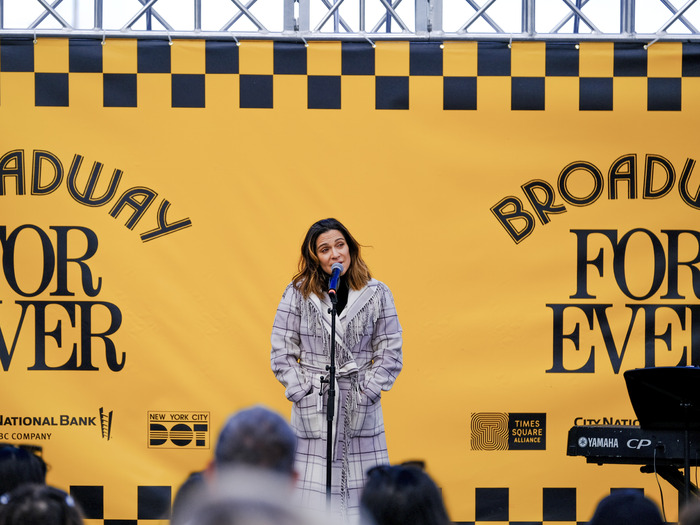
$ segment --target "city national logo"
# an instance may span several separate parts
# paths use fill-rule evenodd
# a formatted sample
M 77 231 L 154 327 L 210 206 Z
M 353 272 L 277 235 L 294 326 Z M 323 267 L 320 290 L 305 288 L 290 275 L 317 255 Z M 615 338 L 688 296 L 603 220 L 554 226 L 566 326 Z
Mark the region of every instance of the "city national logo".
M 210 447 L 210 412 L 162 411 L 148 411 L 148 448 L 154 448 L 197 449 Z
M 471 450 L 497 451 L 502 450 L 546 450 L 546 413 L 515 413 L 481 412 L 471 414 Z

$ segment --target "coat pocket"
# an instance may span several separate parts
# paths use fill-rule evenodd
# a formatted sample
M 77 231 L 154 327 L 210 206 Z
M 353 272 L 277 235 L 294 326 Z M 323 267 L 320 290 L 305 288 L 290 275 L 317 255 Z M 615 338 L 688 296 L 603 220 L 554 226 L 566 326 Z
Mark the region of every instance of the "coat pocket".
M 291 425 L 295 430 L 298 437 L 310 439 L 315 439 L 320 438 L 323 428 L 323 413 L 318 410 L 318 399 L 319 393 L 314 387 L 310 393 L 297 402 L 293 403 L 291 418 Z
M 350 423 L 350 431 L 351 437 L 370 437 L 378 435 L 383 430 L 383 420 L 380 399 L 376 399 L 374 402 L 370 401 L 367 395 L 362 395 L 357 407 L 352 415 Z

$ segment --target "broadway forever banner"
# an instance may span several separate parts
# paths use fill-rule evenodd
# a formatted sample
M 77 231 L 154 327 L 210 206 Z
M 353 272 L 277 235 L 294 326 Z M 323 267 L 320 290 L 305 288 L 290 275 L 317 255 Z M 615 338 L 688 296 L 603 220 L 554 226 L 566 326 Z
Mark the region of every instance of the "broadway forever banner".
M 628 369 L 652 366 L 700 365 L 700 257 L 698 144 L 693 132 L 700 113 L 700 47 L 661 41 L 650 46 L 596 42 L 457 42 L 297 43 L 113 39 L 38 39 L 0 39 L 0 332 L 0 441 L 40 445 L 51 468 L 48 479 L 85 503 L 89 523 L 165 522 L 173 493 L 189 473 L 207 465 L 220 426 L 230 412 L 260 402 L 288 416 L 291 408 L 269 368 L 269 336 L 277 303 L 295 271 L 301 241 L 310 223 L 332 215 L 345 223 L 361 243 L 372 273 L 392 289 L 404 332 L 404 369 L 393 390 L 383 395 L 391 461 L 421 460 L 441 487 L 454 521 L 572 522 L 589 520 L 596 502 L 614 487 L 640 488 L 659 502 L 656 479 L 633 465 L 595 465 L 567 454 L 567 434 L 575 425 L 636 425 L 622 374 Z M 676 501 L 676 489 L 661 481 L 665 501 Z

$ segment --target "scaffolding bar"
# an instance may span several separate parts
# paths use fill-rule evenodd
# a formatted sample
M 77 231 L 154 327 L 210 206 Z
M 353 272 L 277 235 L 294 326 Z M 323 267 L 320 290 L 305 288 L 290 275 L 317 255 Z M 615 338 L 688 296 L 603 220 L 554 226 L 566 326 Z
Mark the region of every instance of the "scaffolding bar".
M 520 11 L 503 7 L 506 0 L 299 0 L 232 0 L 225 10 L 219 0 L 193 0 L 193 10 L 168 10 L 168 4 L 154 0 L 139 0 L 136 4 L 110 3 L 108 12 L 105 0 L 66 2 L 59 0 L 42 0 L 15 2 L 0 0 L 0 37 L 51 37 L 167 39 L 180 38 L 255 40 L 330 40 L 353 41 L 402 40 L 435 41 L 463 40 L 484 41 L 553 40 L 584 41 L 588 40 L 649 42 L 664 41 L 700 41 L 700 0 L 688 0 L 678 9 L 668 0 L 606 0 L 607 11 L 603 17 L 590 0 L 562 0 L 556 13 L 545 0 L 520 0 Z M 669 11 L 670 17 L 664 20 L 658 17 L 659 7 Z M 637 31 L 643 25 L 644 32 Z

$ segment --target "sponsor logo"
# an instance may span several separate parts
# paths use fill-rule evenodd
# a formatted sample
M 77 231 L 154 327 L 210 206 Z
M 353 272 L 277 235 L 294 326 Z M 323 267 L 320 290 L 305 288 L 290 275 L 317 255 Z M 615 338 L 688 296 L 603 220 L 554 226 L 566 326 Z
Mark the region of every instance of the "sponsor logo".
M 77 427 L 101 427 L 102 437 L 108 440 L 111 438 L 113 411 L 106 412 L 104 408 L 99 407 L 99 416 L 92 416 L 68 414 L 44 415 L 30 415 L 0 414 L 0 440 L 27 441 L 35 441 L 50 440 L 55 433 L 44 427 L 72 428 Z M 36 429 L 30 427 L 42 427 Z
M 582 437 L 584 436 L 578 438 L 578 444 L 579 448 L 593 447 L 596 448 L 619 448 L 618 438 L 606 438 L 600 437 L 596 438 L 590 437 Z M 642 438 L 631 438 L 626 441 L 627 448 L 637 450 L 652 446 L 652 442 L 650 439 Z
M 0 415 L 0 426 L 91 426 L 97 426 L 97 416 L 75 416 L 64 414 L 53 416 L 16 416 Z
M 111 438 L 112 424 L 113 411 L 106 412 L 102 406 L 99 410 L 100 416 L 100 421 L 101 425 L 102 437 L 108 440 Z
M 578 440 L 579 447 L 583 448 L 587 447 L 596 448 L 619 448 L 618 438 L 604 437 L 580 437 Z
M 471 414 L 471 449 L 491 451 L 498 450 L 546 450 L 546 413 L 506 413 L 482 412 Z
M 51 439 L 53 434 L 52 432 L 0 432 L 0 440 L 5 441 L 47 441 Z
M 148 411 L 148 448 L 210 448 L 210 412 L 164 411 Z
M 596 418 L 576 417 L 574 420 L 574 426 L 593 426 L 604 425 L 627 426 L 638 426 L 639 424 L 637 419 L 610 417 Z

